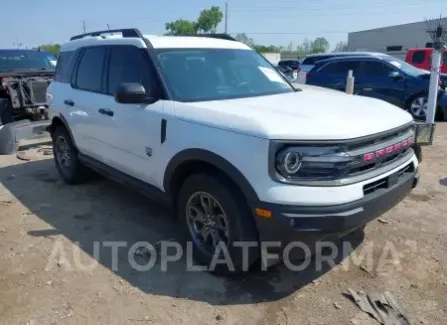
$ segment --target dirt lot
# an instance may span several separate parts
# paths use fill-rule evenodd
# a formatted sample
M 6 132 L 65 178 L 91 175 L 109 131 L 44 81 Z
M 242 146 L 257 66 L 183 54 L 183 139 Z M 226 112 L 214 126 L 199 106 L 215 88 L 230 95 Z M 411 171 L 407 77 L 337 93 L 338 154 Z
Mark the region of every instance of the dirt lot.
M 79 324 L 293 324 L 377 324 L 359 311 L 342 293 L 349 287 L 359 291 L 391 291 L 403 307 L 413 324 L 447 325 L 447 204 L 445 199 L 447 192 L 447 123 L 438 127 L 434 147 L 424 149 L 424 161 L 421 167 L 421 183 L 410 196 L 380 219 L 370 223 L 364 231 L 357 232 L 347 239 L 357 251 L 345 258 L 339 258 L 336 267 L 326 266 L 318 272 L 312 266 L 301 272 L 292 272 L 283 265 L 277 266 L 266 272 L 256 272 L 232 279 L 217 278 L 207 273 L 185 272 L 185 260 L 174 262 L 165 273 L 156 265 L 148 272 L 138 272 L 128 264 L 129 246 L 138 241 L 156 242 L 176 238 L 176 225 L 169 216 L 168 211 L 138 194 L 110 181 L 101 179 L 86 185 L 71 187 L 59 181 L 51 155 L 44 155 L 40 148 L 48 148 L 48 144 L 30 146 L 23 149 L 31 160 L 25 162 L 14 156 L 0 156 L 0 324 L 10 325 Z M 128 243 L 127 248 L 118 249 L 118 263 L 113 263 L 111 249 L 103 244 L 111 241 Z M 373 253 L 373 264 L 355 261 L 353 257 L 369 251 Z M 95 255 L 99 261 L 98 265 L 93 264 Z M 52 255 L 56 246 L 59 255 Z

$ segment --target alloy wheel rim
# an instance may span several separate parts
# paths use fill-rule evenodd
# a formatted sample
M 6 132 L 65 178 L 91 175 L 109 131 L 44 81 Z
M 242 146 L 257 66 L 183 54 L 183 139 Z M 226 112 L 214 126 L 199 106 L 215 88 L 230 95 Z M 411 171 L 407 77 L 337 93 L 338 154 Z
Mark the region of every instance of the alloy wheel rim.
M 55 150 L 56 158 L 58 162 L 59 166 L 63 167 L 65 169 L 69 169 L 71 166 L 71 154 L 69 146 L 65 138 L 61 136 L 59 136 L 56 140 L 56 146 Z
M 411 110 L 412 115 L 418 117 L 422 117 L 426 116 L 427 109 L 428 99 L 427 97 L 417 97 L 412 103 L 410 108 Z
M 189 199 L 186 206 L 186 215 L 188 227 L 193 240 L 197 247 L 208 254 L 214 254 L 216 248 L 221 242 L 228 246 L 229 238 L 229 225 L 227 215 L 220 204 L 211 194 L 204 192 L 195 192 Z

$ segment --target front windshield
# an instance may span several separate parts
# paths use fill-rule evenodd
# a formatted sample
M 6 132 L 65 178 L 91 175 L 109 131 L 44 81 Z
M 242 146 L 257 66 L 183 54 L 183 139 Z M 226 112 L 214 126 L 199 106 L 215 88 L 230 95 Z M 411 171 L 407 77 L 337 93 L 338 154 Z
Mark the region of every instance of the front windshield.
M 227 49 L 162 49 L 157 52 L 162 74 L 168 85 L 173 95 L 175 100 L 188 102 L 195 101 L 216 100 L 259 96 L 293 92 L 293 88 L 285 81 L 284 77 L 280 74 L 261 56 L 254 51 Z
M 0 50 L 0 71 L 26 70 L 30 69 L 33 70 L 55 70 L 56 61 L 57 59 L 52 54 L 45 52 L 36 51 L 28 50 Z
M 421 69 L 415 67 L 402 60 L 395 58 L 389 59 L 389 63 L 396 67 L 408 75 L 415 76 L 426 74 L 428 72 Z

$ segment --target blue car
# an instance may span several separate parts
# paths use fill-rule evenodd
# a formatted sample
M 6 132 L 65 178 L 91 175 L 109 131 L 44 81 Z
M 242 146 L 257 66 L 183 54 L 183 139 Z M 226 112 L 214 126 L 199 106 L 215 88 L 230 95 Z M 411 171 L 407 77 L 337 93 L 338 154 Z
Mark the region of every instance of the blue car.
M 383 54 L 384 55 L 364 56 L 351 56 L 334 58 L 318 62 L 310 72 L 305 83 L 307 84 L 319 86 L 345 91 L 347 75 L 349 70 L 352 70 L 355 80 L 354 93 L 358 95 L 367 96 L 384 100 L 406 110 L 417 120 L 425 120 L 427 107 L 430 73 L 426 71 L 419 69 L 405 62 L 394 57 Z M 440 84 L 438 95 L 438 108 L 436 114 L 436 120 L 447 120 L 447 94 L 444 87 Z

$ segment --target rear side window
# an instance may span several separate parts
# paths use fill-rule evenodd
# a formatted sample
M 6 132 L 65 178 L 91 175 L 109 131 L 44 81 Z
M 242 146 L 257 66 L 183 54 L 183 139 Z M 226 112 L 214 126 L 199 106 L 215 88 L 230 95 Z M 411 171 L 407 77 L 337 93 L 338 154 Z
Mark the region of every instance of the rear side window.
M 332 58 L 331 56 L 316 56 L 314 57 L 309 57 L 305 58 L 303 62 L 302 61 L 302 65 L 315 65 L 316 63 L 316 62 Z
M 80 60 L 77 71 L 76 82 L 77 88 L 84 90 L 95 92 L 102 92 L 102 77 L 103 67 L 105 59 L 106 49 L 103 47 L 88 47 L 90 48 L 85 48 Z
M 447 51 L 444 51 L 443 54 L 442 61 L 443 59 L 443 64 L 447 64 Z
M 349 70 L 353 70 L 354 73 L 357 70 L 359 63 L 355 61 L 340 61 L 342 62 L 338 62 L 330 63 L 323 67 L 320 71 L 327 74 L 340 74 L 347 75 Z
M 54 80 L 59 82 L 66 83 L 70 83 L 71 78 L 75 64 L 77 55 L 75 54 L 78 52 L 72 51 L 68 51 L 64 52 L 61 52 L 59 55 L 55 72 Z
M 108 72 L 107 93 L 113 94 L 121 83 L 141 83 L 147 90 L 150 89 L 154 90 L 155 82 L 154 74 L 150 72 L 153 70 L 147 60 L 143 57 L 143 53 L 137 47 L 131 46 L 113 46 L 110 51 L 110 56 Z
M 422 64 L 425 60 L 425 51 L 416 51 L 413 53 L 412 62 L 412 63 L 417 64 Z

